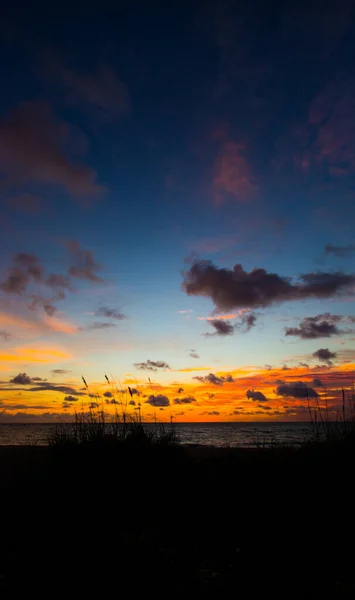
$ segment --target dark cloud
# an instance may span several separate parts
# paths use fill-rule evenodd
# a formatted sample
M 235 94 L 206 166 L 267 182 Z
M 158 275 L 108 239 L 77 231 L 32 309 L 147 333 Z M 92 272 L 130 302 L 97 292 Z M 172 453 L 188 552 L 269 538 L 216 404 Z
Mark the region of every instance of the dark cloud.
M 0 338 L 1 338 L 6 341 L 10 340 L 12 338 L 12 334 L 9 332 L 5 330 L 0 330 Z
M 350 291 L 355 282 L 355 275 L 338 272 L 332 272 L 324 273 L 320 272 L 303 274 L 299 276 L 297 284 L 289 278 L 283 277 L 260 268 L 255 269 L 250 272 L 245 271 L 241 264 L 237 264 L 231 269 L 217 267 L 210 261 L 196 261 L 184 274 L 183 289 L 188 295 L 205 296 L 210 297 L 219 311 L 226 311 L 239 308 L 255 308 L 269 306 L 276 303 L 309 298 L 329 298 L 341 293 Z
M 45 382 L 46 380 L 46 379 L 39 377 L 33 377 L 32 380 L 34 382 L 39 382 L 37 381 L 43 382 L 41 381 Z
M 197 402 L 195 398 L 190 396 L 191 397 L 175 398 L 174 400 L 174 404 L 189 404 Z
M 284 383 L 279 385 L 276 390 L 276 394 L 280 396 L 297 398 L 301 399 L 318 397 L 317 392 L 311 387 L 310 387 L 305 383 L 301 381 L 290 383 Z
M 179 393 L 179 394 L 183 392 L 184 390 L 181 386 L 179 389 L 178 387 L 177 393 Z
M 323 385 L 322 381 L 318 378 L 314 378 L 312 382 L 312 386 L 317 388 L 318 387 L 322 387 Z
M 200 414 L 202 415 L 217 416 L 221 414 L 217 411 L 213 410 L 214 411 L 205 411 L 202 413 Z
M 160 369 L 170 369 L 170 366 L 164 361 L 151 361 L 149 358 L 147 361 L 139 363 L 134 363 L 134 367 L 138 370 L 141 370 L 156 371 Z
M 146 403 L 150 404 L 151 406 L 160 407 L 166 407 L 170 405 L 170 402 L 168 398 L 164 395 L 158 394 L 160 395 L 150 395 Z
M 69 269 L 69 273 L 71 277 L 93 282 L 103 282 L 102 278 L 98 276 L 96 272 L 102 268 L 100 264 L 95 261 L 92 251 L 81 248 L 77 240 L 72 240 L 67 243 L 67 246 L 71 255 L 72 264 Z
M 249 314 L 243 315 L 242 320 L 244 325 L 245 324 L 246 326 L 246 331 L 249 331 L 255 324 L 257 318 L 255 314 L 251 313 L 247 313 Z
M 211 336 L 215 335 L 222 336 L 232 335 L 234 332 L 234 326 L 229 322 L 225 320 L 224 320 L 214 319 L 216 320 L 212 320 L 208 321 L 209 325 L 210 325 L 214 328 L 215 332 L 211 334 L 210 333 L 204 334 L 207 336 Z
M 106 392 L 102 395 L 107 398 L 112 398 L 113 394 L 109 391 Z
M 62 369 L 54 369 L 50 372 L 56 375 L 62 375 L 71 373 L 71 371 L 70 370 Z
M 32 392 L 49 391 L 53 391 L 62 393 L 75 396 L 80 396 L 85 395 L 84 393 L 80 392 L 69 386 L 65 386 L 57 385 L 49 383 L 44 383 L 44 384 L 36 386 L 37 387 L 33 387 L 28 390 Z
M 192 378 L 195 379 L 203 383 L 210 383 L 214 385 L 222 386 L 225 383 L 229 383 L 234 382 L 234 381 L 233 377 L 229 374 L 225 376 L 219 377 L 213 374 L 214 373 L 210 373 L 206 376 L 196 376 Z
M 117 309 L 111 308 L 105 306 L 101 306 L 96 312 L 96 316 L 98 316 L 110 318 L 118 320 L 123 320 L 127 318 L 124 314 Z
M 128 386 L 128 390 L 131 397 L 134 395 L 136 395 L 140 396 L 141 394 L 141 393 L 138 389 L 134 388 L 132 388 Z
M 90 110 L 94 110 L 98 117 L 108 120 L 123 116 L 130 112 L 130 99 L 128 89 L 125 83 L 120 80 L 114 70 L 107 66 L 100 66 L 94 73 L 77 73 L 62 65 L 58 64 L 50 69 L 56 84 L 61 83 L 68 95 L 68 100 L 73 103 L 77 104 L 81 107 L 86 105 Z
M 44 270 L 39 260 L 36 256 L 31 254 L 20 253 L 15 256 L 13 265 L 9 270 L 7 277 L 1 284 L 1 288 L 4 292 L 17 294 L 21 295 L 25 293 L 30 282 L 33 281 L 37 283 L 44 283 Z
M 26 294 L 27 305 L 30 310 L 35 310 L 40 306 L 50 317 L 57 311 L 53 302 L 64 299 L 68 290 L 73 291 L 71 287 L 69 278 L 61 274 L 46 274 L 45 270 L 37 256 L 31 254 L 19 253 L 13 258 L 13 263 L 8 270 L 5 280 L 0 283 L 0 288 L 3 292 L 23 296 Z M 47 297 L 34 292 L 28 293 L 30 284 L 37 284 L 50 290 L 51 297 Z
M 70 125 L 56 119 L 49 104 L 42 102 L 23 102 L 0 122 L 0 171 L 8 187 L 32 182 L 38 184 L 60 186 L 74 196 L 90 197 L 99 195 L 103 190 L 96 184 L 96 174 L 94 170 L 79 162 L 75 162 L 66 155 L 64 147 L 77 146 Z
M 314 352 L 313 352 L 312 356 L 322 361 L 324 361 L 330 365 L 332 364 L 332 360 L 336 358 L 337 354 L 336 352 L 332 352 L 327 348 L 321 348 Z
M 78 398 L 73 396 L 74 395 L 68 395 L 64 397 L 64 402 L 71 402 L 69 403 L 77 402 L 78 400 Z
M 297 336 L 303 339 L 313 339 L 327 337 L 347 333 L 351 333 L 351 330 L 343 330 L 337 325 L 341 322 L 346 320 L 346 318 L 339 315 L 335 315 L 328 313 L 324 313 L 313 317 L 305 317 L 300 323 L 298 327 L 285 328 L 285 336 Z
M 191 357 L 197 359 L 201 358 L 200 357 L 198 353 L 196 351 L 192 350 L 191 349 L 190 356 Z
M 263 393 L 259 391 L 249 390 L 246 393 L 247 398 L 252 400 L 255 401 L 263 402 L 267 402 L 268 400 L 264 395 Z
M 11 378 L 10 383 L 22 385 L 31 385 L 32 383 L 32 378 L 30 377 L 25 373 L 20 373 L 12 379 Z
M 338 257 L 349 257 L 355 255 L 355 246 L 354 244 L 350 244 L 345 246 L 338 246 L 330 244 L 325 245 L 325 253 L 330 254 L 332 254 Z

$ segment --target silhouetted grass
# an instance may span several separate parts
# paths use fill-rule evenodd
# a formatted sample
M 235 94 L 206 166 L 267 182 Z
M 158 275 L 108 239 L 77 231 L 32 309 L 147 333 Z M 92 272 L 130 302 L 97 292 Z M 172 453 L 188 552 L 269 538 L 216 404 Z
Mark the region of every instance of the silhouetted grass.
M 103 447 L 124 446 L 133 447 L 162 446 L 175 445 L 179 443 L 179 437 L 173 422 L 168 425 L 160 422 L 155 424 L 151 428 L 138 417 L 127 415 L 122 419 L 117 412 L 112 420 L 108 421 L 103 410 L 90 409 L 89 413 L 81 412 L 75 414 L 74 423 L 62 422 L 55 426 L 48 439 L 48 444 L 53 448 L 87 446 Z

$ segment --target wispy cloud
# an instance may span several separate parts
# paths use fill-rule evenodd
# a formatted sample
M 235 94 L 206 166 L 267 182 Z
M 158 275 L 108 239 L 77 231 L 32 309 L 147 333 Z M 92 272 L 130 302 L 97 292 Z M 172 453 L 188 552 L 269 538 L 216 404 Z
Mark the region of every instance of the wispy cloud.
M 344 257 L 350 257 L 355 255 L 355 246 L 354 244 L 350 244 L 345 246 L 338 246 L 330 244 L 325 245 L 325 253 L 328 254 L 333 254 L 333 255 L 341 258 Z
M 72 161 L 66 154 L 64 148 L 73 140 L 73 133 L 68 123 L 56 119 L 49 104 L 42 102 L 26 102 L 21 104 L 16 108 L 0 122 L 0 168 L 6 177 L 5 184 L 9 187 L 30 182 L 42 184 L 49 184 L 62 187 L 73 196 L 79 196 L 90 197 L 99 195 L 103 190 L 96 182 L 96 171 L 81 163 Z
M 121 81 L 114 70 L 107 66 L 102 65 L 94 72 L 88 73 L 78 73 L 60 64 L 56 64 L 51 70 L 55 78 L 56 83 L 60 82 L 67 93 L 67 97 L 69 101 L 82 107 L 85 106 L 94 111 L 98 116 L 110 121 L 115 118 L 124 116 L 130 112 L 130 98 L 128 89 L 125 83 Z
M 109 318 L 117 320 L 123 320 L 127 319 L 126 315 L 122 313 L 119 309 L 115 308 L 111 308 L 106 306 L 102 306 L 96 311 L 95 315 L 98 316 Z
M 103 268 L 95 259 L 92 251 L 82 248 L 79 244 L 77 240 L 72 240 L 66 243 L 71 256 L 72 263 L 69 269 L 69 274 L 71 277 L 97 283 L 102 283 L 104 280 L 95 273 Z
M 214 183 L 215 201 L 219 204 L 230 197 L 238 201 L 247 201 L 254 195 L 257 188 L 255 180 L 252 175 L 251 168 L 246 157 L 247 149 L 245 144 L 241 143 L 237 143 L 229 139 L 222 141 L 214 166 L 215 173 L 214 178 Z

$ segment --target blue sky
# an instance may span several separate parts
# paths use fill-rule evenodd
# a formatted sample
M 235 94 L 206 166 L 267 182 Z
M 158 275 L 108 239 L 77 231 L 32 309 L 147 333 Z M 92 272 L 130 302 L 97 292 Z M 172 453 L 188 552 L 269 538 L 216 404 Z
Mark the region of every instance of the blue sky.
M 8 381 L 22 371 L 48 380 L 55 359 L 75 386 L 84 370 L 96 386 L 107 369 L 124 382 L 133 373 L 137 379 L 152 375 L 167 386 L 178 378 L 196 377 L 177 370 L 207 367 L 210 372 L 230 372 L 246 366 L 282 368 L 284 364 L 296 365 L 321 347 L 336 355 L 329 361 L 343 369 L 353 360 L 354 338 L 352 327 L 354 282 L 355 154 L 355 50 L 352 2 L 304 3 L 235 3 L 234 2 L 157 3 L 155 9 L 136 3 L 112 9 L 55 6 L 6 8 L 0 30 L 2 92 L 0 102 L 0 316 L 3 380 Z M 201 272 L 192 294 L 182 284 L 194 264 L 211 260 L 213 282 L 203 285 Z M 254 285 L 251 273 L 255 267 L 276 275 L 278 284 L 288 282 L 298 288 L 270 294 L 270 277 Z M 321 324 L 312 338 L 300 333 L 285 336 L 285 328 L 297 328 L 303 319 L 319 317 Z M 63 359 L 48 354 L 43 364 L 33 364 L 27 348 L 60 349 Z M 247 280 L 221 282 L 223 268 L 229 272 L 240 263 Z M 165 361 L 169 368 L 137 369 L 134 365 L 148 360 Z M 299 288 L 322 273 L 323 289 Z M 55 413 L 61 412 L 61 395 L 54 397 Z M 120 314 L 122 318 L 102 316 L 105 308 Z M 248 290 L 250 304 L 245 304 L 244 285 Z M 216 320 L 231 323 L 220 330 Z M 229 299 L 218 306 L 217 295 Z M 250 327 L 246 325 L 246 315 L 253 315 Z M 16 408 L 6 412 L 15 419 Z M 225 409 L 220 418 L 232 416 Z

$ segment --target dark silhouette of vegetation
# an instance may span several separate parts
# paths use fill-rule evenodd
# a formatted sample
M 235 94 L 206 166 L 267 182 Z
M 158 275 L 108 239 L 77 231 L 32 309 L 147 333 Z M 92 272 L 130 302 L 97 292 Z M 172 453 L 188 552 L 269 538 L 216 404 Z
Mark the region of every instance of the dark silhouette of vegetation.
M 128 588 L 131 596 L 174 597 L 252 598 L 256 597 L 353 598 L 355 589 L 353 570 L 354 554 L 352 542 L 355 527 L 352 516 L 353 472 L 355 453 L 354 420 L 343 410 L 331 426 L 321 405 L 316 418 L 313 413 L 314 438 L 298 448 L 284 447 L 272 443 L 262 448 L 247 449 L 184 447 L 178 443 L 172 426 L 157 427 L 153 434 L 140 420 L 118 418 L 109 424 L 99 409 L 79 414 L 73 424 L 58 426 L 47 447 L 0 447 L 0 492 L 2 516 L 0 556 L 2 597 L 25 597 L 51 594 L 54 588 L 58 597 L 110 597 Z

